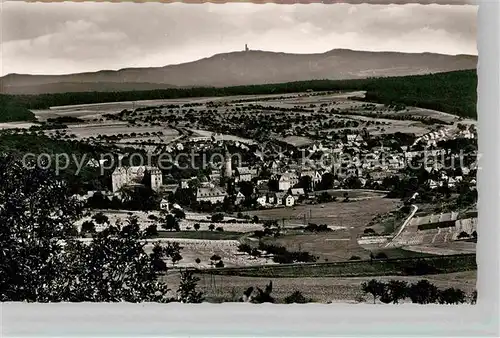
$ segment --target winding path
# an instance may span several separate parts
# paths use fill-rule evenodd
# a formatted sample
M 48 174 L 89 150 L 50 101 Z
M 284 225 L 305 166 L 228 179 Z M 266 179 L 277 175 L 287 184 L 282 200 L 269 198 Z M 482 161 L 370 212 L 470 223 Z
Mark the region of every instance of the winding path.
M 398 237 L 409 223 L 415 214 L 417 212 L 418 208 L 416 205 L 412 205 L 413 210 L 404 222 L 397 233 L 396 234 L 384 247 L 386 247 L 386 248 L 392 244 L 393 244 L 394 240 Z

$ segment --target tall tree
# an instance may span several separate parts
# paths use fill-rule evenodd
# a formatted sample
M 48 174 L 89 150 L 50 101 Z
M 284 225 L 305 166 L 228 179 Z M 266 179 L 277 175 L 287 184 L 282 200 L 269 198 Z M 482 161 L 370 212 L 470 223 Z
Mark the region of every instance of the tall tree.
M 161 246 L 157 243 L 145 243 L 145 233 L 140 231 L 136 218 L 130 218 L 123 227 L 111 225 L 102 231 L 94 234 L 91 241 L 83 242 L 74 237 L 74 223 L 82 214 L 81 205 L 72 197 L 65 183 L 59 180 L 52 171 L 26 165 L 11 156 L 1 156 L 0 162 L 0 239 L 2 246 L 0 253 L 0 301 L 50 302 L 67 301 L 113 302 L 117 301 L 140 302 L 144 301 L 161 302 L 169 302 L 167 285 L 159 281 L 159 277 L 166 269 L 165 262 L 173 257 L 178 260 L 180 248 L 176 243 Z M 152 245 L 151 254 L 146 252 L 146 245 Z

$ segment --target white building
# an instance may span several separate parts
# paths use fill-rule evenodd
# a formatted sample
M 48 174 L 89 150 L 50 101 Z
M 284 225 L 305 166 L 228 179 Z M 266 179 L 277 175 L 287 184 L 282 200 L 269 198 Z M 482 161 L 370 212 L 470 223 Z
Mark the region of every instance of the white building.
M 196 198 L 197 202 L 210 202 L 214 204 L 215 203 L 222 203 L 227 195 L 227 193 L 221 189 L 216 187 L 201 187 L 197 189 L 197 193 Z
M 286 173 L 282 174 L 278 181 L 278 190 L 283 191 L 287 191 L 292 187 L 296 185 L 299 181 L 298 177 L 296 174 L 290 173 Z
M 132 166 L 130 167 L 117 167 L 112 174 L 112 191 L 115 192 L 119 191 L 123 187 L 129 185 L 133 185 L 140 184 L 147 176 L 147 182 L 143 182 L 147 185 L 150 186 L 152 190 L 157 191 L 159 190 L 162 184 L 162 174 L 160 170 L 156 167 L 138 166 Z
M 166 210 L 168 213 L 169 209 L 169 204 L 167 200 L 166 199 L 162 199 L 160 202 L 160 209 L 162 210 Z
M 294 205 L 295 201 L 295 197 L 290 194 L 287 194 L 283 200 L 283 204 L 287 207 L 290 207 Z
M 252 180 L 252 174 L 251 170 L 247 167 L 237 167 L 235 171 L 236 181 L 239 182 L 247 182 Z

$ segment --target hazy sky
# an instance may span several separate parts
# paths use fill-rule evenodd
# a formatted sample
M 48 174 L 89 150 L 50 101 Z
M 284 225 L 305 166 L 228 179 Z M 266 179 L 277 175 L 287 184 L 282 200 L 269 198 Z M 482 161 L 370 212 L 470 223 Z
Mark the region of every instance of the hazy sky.
M 353 4 L 313 5 L 194 4 L 76 3 L 41 3 L 3 2 L 0 21 L 2 29 L 0 73 L 58 74 L 130 67 L 160 66 L 196 60 L 219 53 L 242 50 L 246 42 L 251 49 L 295 53 L 320 53 L 336 48 L 377 51 L 432 52 L 447 54 L 477 54 L 476 41 L 476 26 L 477 6 L 463 4 L 472 2 L 465 0 L 443 0 L 456 5 L 416 4 L 394 5 Z

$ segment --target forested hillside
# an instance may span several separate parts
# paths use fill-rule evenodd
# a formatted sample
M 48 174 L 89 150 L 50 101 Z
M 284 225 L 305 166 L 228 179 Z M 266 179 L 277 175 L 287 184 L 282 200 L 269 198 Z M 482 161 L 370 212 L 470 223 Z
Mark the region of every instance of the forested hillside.
M 17 101 L 15 97 L 4 95 L 0 95 L 0 122 L 25 121 L 31 121 L 35 119 L 34 114 L 28 109 L 27 109 L 25 104 L 21 104 Z

